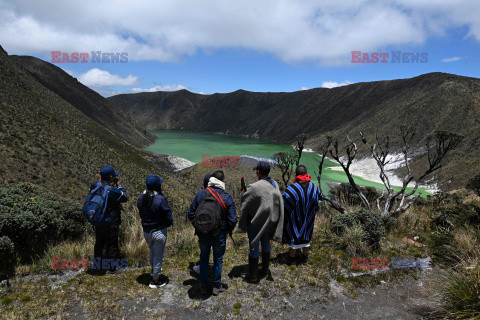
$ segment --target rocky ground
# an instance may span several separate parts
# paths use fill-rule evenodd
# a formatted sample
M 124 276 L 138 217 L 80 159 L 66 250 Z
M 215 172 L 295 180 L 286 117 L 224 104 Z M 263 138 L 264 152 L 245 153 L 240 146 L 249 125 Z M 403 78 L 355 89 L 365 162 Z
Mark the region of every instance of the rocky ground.
M 246 270 L 246 264 L 241 259 L 240 249 L 232 249 L 232 254 L 226 254 L 223 272 L 224 280 L 229 288 L 218 296 L 200 296 L 198 276 L 191 270 L 196 261 L 178 262 L 173 259 L 167 260 L 164 266 L 165 274 L 169 276 L 169 283 L 161 289 L 149 289 L 149 268 L 129 268 L 118 274 L 93 275 L 84 271 L 70 271 L 58 274 L 20 277 L 13 281 L 11 288 L 2 288 L 3 292 L 9 291 L 0 306 L 3 319 L 47 318 L 52 319 L 202 319 L 206 318 L 215 319 L 236 318 L 251 319 L 404 319 L 437 318 L 431 315 L 438 305 L 432 294 L 435 284 L 436 270 L 390 270 L 372 275 L 365 275 L 349 278 L 340 273 L 335 277 L 317 265 L 318 256 L 314 256 L 308 265 L 290 266 L 281 263 L 282 254 L 276 246 L 276 258 L 272 266 L 272 280 L 262 279 L 259 284 L 248 284 L 243 281 L 243 274 Z

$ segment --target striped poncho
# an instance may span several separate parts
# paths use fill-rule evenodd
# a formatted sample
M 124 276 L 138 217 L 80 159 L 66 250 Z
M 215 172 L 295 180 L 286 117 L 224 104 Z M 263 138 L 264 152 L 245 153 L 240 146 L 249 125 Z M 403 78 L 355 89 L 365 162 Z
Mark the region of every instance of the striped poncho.
M 297 245 L 302 244 L 306 244 L 310 242 L 312 236 L 316 211 L 318 210 L 319 206 L 318 202 L 321 200 L 321 193 L 316 185 L 310 182 L 309 182 L 304 190 L 300 183 L 293 183 L 287 188 L 283 194 L 284 204 L 284 220 L 285 218 L 283 241 L 286 244 L 293 244 Z

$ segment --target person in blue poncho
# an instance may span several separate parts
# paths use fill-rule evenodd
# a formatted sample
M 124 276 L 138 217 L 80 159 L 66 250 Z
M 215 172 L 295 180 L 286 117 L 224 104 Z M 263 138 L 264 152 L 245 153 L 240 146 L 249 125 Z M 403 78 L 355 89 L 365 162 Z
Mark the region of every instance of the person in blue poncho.
M 287 264 L 292 265 L 296 260 L 296 251 L 302 248 L 303 256 L 300 262 L 307 263 L 310 244 L 312 236 L 316 214 L 319 209 L 319 202 L 323 197 L 318 187 L 311 182 L 311 177 L 307 173 L 307 168 L 303 164 L 296 167 L 296 177 L 293 183 L 287 188 L 283 194 L 285 219 L 283 237 L 283 243 L 289 245 L 290 249 Z

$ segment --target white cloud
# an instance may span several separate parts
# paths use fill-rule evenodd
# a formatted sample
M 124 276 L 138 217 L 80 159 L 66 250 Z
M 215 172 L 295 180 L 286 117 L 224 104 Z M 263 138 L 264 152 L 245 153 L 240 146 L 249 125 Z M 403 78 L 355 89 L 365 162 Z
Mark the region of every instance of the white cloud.
M 166 86 L 157 85 L 151 88 L 134 88 L 133 87 L 132 92 L 138 93 L 139 92 L 146 92 L 165 91 L 176 91 L 184 89 L 187 89 L 188 91 L 188 88 L 182 85 L 178 84 L 173 84 L 171 85 L 164 85 Z
M 348 85 L 353 83 L 352 81 L 346 80 L 345 81 L 340 83 L 332 81 L 325 81 L 323 82 L 321 87 L 324 88 L 331 88 Z
M 442 62 L 452 62 L 457 61 L 462 59 L 462 57 L 453 57 L 449 58 L 445 58 L 440 61 Z
M 245 48 L 274 55 L 287 62 L 312 61 L 323 64 L 349 63 L 351 50 L 370 52 L 382 48 L 424 43 L 429 36 L 443 36 L 449 29 L 464 27 L 468 32 L 467 36 L 480 42 L 480 0 L 395 0 L 387 2 L 380 0 L 307 0 L 303 1 L 289 0 L 254 0 L 234 1 L 212 0 L 205 1 L 143 0 L 133 2 L 125 0 L 84 0 L 81 5 L 59 0 L 34 1 L 28 0 L 3 0 L 0 4 L 0 42 L 8 52 L 23 54 L 43 54 L 49 58 L 51 50 L 60 50 L 64 52 L 89 52 L 95 50 L 106 52 L 127 52 L 129 61 L 142 60 L 176 61 L 199 50 L 209 51 L 221 48 Z
M 300 90 L 309 90 L 310 88 L 302 86 Z
M 84 73 L 80 74 L 78 77 L 79 82 L 87 86 L 95 88 L 102 87 L 122 86 L 125 87 L 131 86 L 138 85 L 139 81 L 137 76 L 129 75 L 125 77 L 122 77 L 118 75 L 112 74 L 110 72 L 96 68 L 93 68 Z

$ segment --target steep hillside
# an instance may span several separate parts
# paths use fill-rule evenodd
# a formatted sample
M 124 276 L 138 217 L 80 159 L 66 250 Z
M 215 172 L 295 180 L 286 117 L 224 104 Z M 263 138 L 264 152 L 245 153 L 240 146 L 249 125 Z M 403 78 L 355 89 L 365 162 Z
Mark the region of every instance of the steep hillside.
M 352 137 L 357 137 L 360 130 L 369 138 L 376 133 L 391 135 L 394 148 L 399 147 L 398 128 L 402 125 L 412 125 L 416 131 L 415 148 L 422 147 L 426 136 L 437 130 L 449 130 L 465 135 L 465 140 L 461 147 L 450 156 L 446 167 L 439 172 L 438 177 L 440 181 L 453 178 L 451 186 L 461 186 L 466 178 L 480 170 L 480 162 L 477 156 L 480 146 L 478 140 L 480 129 L 480 79 L 466 77 L 442 73 L 430 73 L 409 79 L 405 79 L 359 83 L 331 89 L 320 88 L 288 93 L 259 93 L 240 90 L 226 94 L 200 95 L 186 91 L 143 93 L 112 96 L 111 100 L 139 123 L 149 129 L 177 129 L 213 132 L 227 132 L 232 134 L 249 135 L 257 134 L 262 138 L 291 143 L 297 133 L 307 132 L 310 136 L 309 146 L 315 148 L 319 146 L 319 136 L 327 134 L 344 139 L 347 133 Z M 414 166 L 418 169 L 417 162 Z
M 80 83 L 77 79 L 69 75 L 60 68 L 52 64 L 36 58 L 28 56 L 11 56 L 10 59 L 18 65 L 22 67 L 39 82 L 54 93 L 111 132 L 117 137 L 138 147 L 143 147 L 155 142 L 155 136 L 145 130 L 129 118 L 110 101 L 100 95 L 96 92 Z
M 61 195 L 77 200 L 84 199 L 90 181 L 96 179 L 99 168 L 106 164 L 113 164 L 121 173 L 124 186 L 135 196 L 143 188 L 144 180 L 148 174 L 155 173 L 165 177 L 165 173 L 152 166 L 148 159 L 154 157 L 145 154 L 139 149 L 117 138 L 112 132 L 91 119 L 84 113 L 41 83 L 27 71 L 16 64 L 17 59 L 11 59 L 2 48 L 0 57 L 0 131 L 0 184 L 15 184 L 19 182 L 31 182 L 45 187 Z M 175 178 L 166 176 L 166 192 L 173 194 L 175 184 L 175 193 L 181 195 L 183 190 Z M 182 202 L 184 197 L 178 197 L 178 202 Z M 82 87 L 71 90 L 83 91 Z M 139 144 L 140 138 L 133 139 Z

